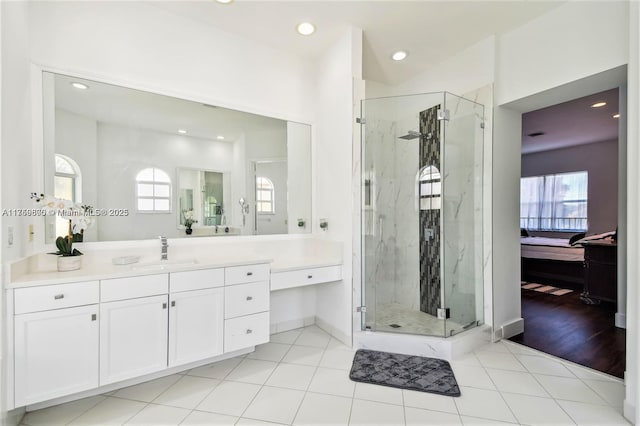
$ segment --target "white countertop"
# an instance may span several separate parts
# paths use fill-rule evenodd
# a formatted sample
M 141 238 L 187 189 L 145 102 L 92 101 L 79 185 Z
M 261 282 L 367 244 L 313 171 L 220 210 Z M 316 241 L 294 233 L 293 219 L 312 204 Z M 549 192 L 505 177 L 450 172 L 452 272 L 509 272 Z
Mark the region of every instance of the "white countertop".
M 57 272 L 56 256 L 44 254 L 37 254 L 10 264 L 5 288 L 10 289 L 26 287 L 147 275 L 193 270 L 239 266 L 264 263 L 271 263 L 271 273 L 283 272 L 311 268 L 342 265 L 342 250 L 329 250 L 320 245 L 316 245 L 311 241 L 301 246 L 299 241 L 289 246 L 280 241 L 272 246 L 263 242 L 258 245 L 249 244 L 234 246 L 201 246 L 190 248 L 182 247 L 176 251 L 169 253 L 169 261 L 160 261 L 159 248 L 149 249 L 106 250 L 86 251 L 82 257 L 83 265 L 81 269 L 75 271 Z M 141 256 L 139 262 L 126 265 L 113 265 L 111 259 L 125 255 Z M 140 269 L 146 266 L 163 264 L 161 269 Z

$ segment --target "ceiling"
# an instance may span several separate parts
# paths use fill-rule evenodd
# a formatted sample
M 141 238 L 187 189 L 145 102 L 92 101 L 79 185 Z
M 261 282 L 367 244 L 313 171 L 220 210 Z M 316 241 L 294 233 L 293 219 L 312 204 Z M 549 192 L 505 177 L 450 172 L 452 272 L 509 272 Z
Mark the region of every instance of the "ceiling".
M 560 5 L 562 1 L 413 1 L 300 1 L 238 0 L 226 5 L 208 1 L 169 1 L 152 3 L 157 7 L 239 36 L 280 49 L 311 60 L 317 58 L 342 35 L 350 25 L 363 29 L 363 78 L 392 85 L 401 83 L 412 78 L 434 65 L 491 35 L 504 33 L 529 21 Z M 316 24 L 317 31 L 313 35 L 305 37 L 297 34 L 294 27 L 303 20 Z M 408 58 L 401 62 L 392 61 L 389 56 L 398 49 L 409 52 Z
M 55 74 L 55 99 L 56 107 L 106 123 L 178 135 L 178 129 L 187 130 L 186 136 L 212 140 L 216 140 L 218 136 L 223 136 L 225 142 L 232 142 L 248 132 L 253 133 L 281 131 L 286 127 L 286 121 L 219 107 L 209 106 L 200 103 L 119 86 Z M 80 82 L 90 87 L 86 90 L 77 90 L 70 85 L 74 82 Z
M 523 114 L 522 119 L 522 154 L 551 150 L 572 146 L 616 139 L 618 138 L 618 119 L 611 117 L 618 112 L 618 90 L 617 88 Z M 595 108 L 590 106 L 597 102 L 606 102 L 605 107 Z M 536 132 L 544 132 L 544 135 L 533 137 L 527 135 Z

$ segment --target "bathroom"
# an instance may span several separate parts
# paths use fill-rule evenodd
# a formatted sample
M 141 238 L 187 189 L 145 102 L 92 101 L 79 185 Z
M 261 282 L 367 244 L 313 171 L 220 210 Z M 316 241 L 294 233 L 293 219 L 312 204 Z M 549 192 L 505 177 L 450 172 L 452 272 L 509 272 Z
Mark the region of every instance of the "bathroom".
M 568 4 L 532 10 L 527 17 L 515 15 L 500 28 L 492 28 L 487 14 L 485 32 L 468 35 L 466 45 L 450 46 L 419 73 L 412 74 L 400 63 L 388 63 L 374 73 L 369 41 L 381 35 L 361 30 L 355 17 L 347 27 L 325 17 L 324 27 L 331 27 L 334 35 L 314 44 L 313 52 L 298 44 L 317 41 L 323 25 L 318 24 L 318 34 L 305 39 L 294 32 L 297 14 L 285 7 L 273 13 L 291 33 L 292 46 L 279 45 L 272 39 L 239 35 L 230 29 L 245 17 L 259 20 L 249 6 L 240 1 L 226 5 L 195 3 L 183 8 L 177 3 L 42 2 L 2 3 L 2 209 L 32 209 L 29 193 L 45 190 L 44 153 L 41 146 L 44 127 L 38 105 L 42 105 L 42 71 L 126 87 L 310 126 L 310 164 L 303 167 L 312 183 L 304 189 L 310 198 L 310 213 L 290 215 L 288 225 L 305 232 L 293 235 L 215 237 L 216 254 L 254 253 L 259 261 L 276 256 L 292 262 L 315 256 L 325 258 L 316 265 L 341 266 L 339 280 L 271 293 L 271 333 L 314 325 L 332 337 L 322 343 L 355 347 L 367 333 L 361 323 L 361 269 L 362 177 L 360 139 L 361 100 L 398 95 L 447 91 L 484 105 L 482 168 L 482 292 L 482 302 L 474 316 L 493 333 L 485 338 L 498 341 L 520 327 L 513 283 L 519 279 L 515 250 L 517 225 L 508 215 L 514 208 L 516 150 L 509 141 L 520 136 L 510 120 L 515 113 L 503 105 L 627 63 L 630 83 L 638 60 L 626 50 L 637 24 L 637 5 L 622 2 L 615 6 Z M 8 264 L 54 249 L 45 243 L 46 224 L 23 217 L 2 216 L 2 273 L 6 285 Z M 108 250 L 111 257 L 139 253 L 151 264 L 160 253 L 160 240 L 145 239 L 120 245 L 112 242 L 86 243 L 85 260 L 90 263 L 93 251 Z M 522 52 L 541 44 L 536 35 L 543 34 L 579 56 L 569 63 L 540 48 L 540 62 L 530 63 Z M 182 237 L 169 239 L 170 260 L 195 258 L 208 237 Z M 566 40 L 567 27 L 556 24 L 583 15 L 585 22 L 603 20 L 608 29 L 606 42 L 590 43 L 595 37 L 581 23 L 570 22 L 583 40 Z M 635 406 L 637 372 L 630 369 L 627 376 L 626 418 Z M 7 395 L 7 356 L 11 344 L 3 330 L 3 395 Z M 600 60 L 596 65 L 580 67 L 574 64 L 588 63 L 583 47 L 596 45 Z M 392 342 L 370 342 L 376 345 L 420 346 L 394 334 L 385 334 Z M 9 424 L 22 414 L 13 412 L 3 397 L 3 421 Z M 238 198 L 228 202 L 238 213 L 226 222 L 232 226 L 242 222 Z M 476 13 L 491 11 L 491 3 L 478 2 Z M 413 16 L 409 5 L 399 11 L 404 20 Z M 4 329 L 7 318 L 6 291 L 2 296 Z M 445 350 L 465 352 L 468 348 L 454 345 Z M 216 14 L 207 13 L 209 7 L 227 8 Z M 393 29 L 385 28 L 381 38 L 394 34 Z M 174 216 L 171 232 L 181 229 Z M 499 419 L 478 413 L 467 417 Z M 481 326 L 467 332 L 483 335 Z M 557 66 L 557 72 L 548 72 L 549 63 Z M 297 346 L 283 340 L 274 344 Z M 633 17 L 632 26 L 620 25 Z M 225 24 L 224 13 L 233 13 Z M 634 309 L 628 309 L 631 325 Z M 312 343 L 316 334 L 306 333 Z

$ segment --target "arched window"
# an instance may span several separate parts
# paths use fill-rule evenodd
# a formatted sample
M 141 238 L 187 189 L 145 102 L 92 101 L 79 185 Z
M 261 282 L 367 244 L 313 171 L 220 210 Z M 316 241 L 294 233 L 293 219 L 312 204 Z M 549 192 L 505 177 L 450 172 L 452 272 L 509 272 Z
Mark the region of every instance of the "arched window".
M 136 177 L 136 189 L 137 211 L 143 213 L 171 213 L 171 180 L 168 174 L 162 170 L 157 168 L 148 168 L 139 172 Z
M 274 195 L 274 186 L 271 180 L 265 177 L 256 177 L 256 212 L 259 214 L 275 214 Z
M 441 208 L 441 193 L 442 189 L 441 182 L 441 174 L 435 166 L 425 166 L 419 171 L 418 178 L 417 194 L 419 201 L 419 206 L 420 210 L 433 210 Z
M 69 157 L 59 154 L 55 154 L 54 196 L 56 198 L 68 200 L 79 204 L 82 200 L 82 195 L 81 174 L 80 169 L 77 163 Z M 56 231 L 56 235 L 66 235 L 68 231 L 68 220 L 61 217 L 56 217 L 55 223 Z

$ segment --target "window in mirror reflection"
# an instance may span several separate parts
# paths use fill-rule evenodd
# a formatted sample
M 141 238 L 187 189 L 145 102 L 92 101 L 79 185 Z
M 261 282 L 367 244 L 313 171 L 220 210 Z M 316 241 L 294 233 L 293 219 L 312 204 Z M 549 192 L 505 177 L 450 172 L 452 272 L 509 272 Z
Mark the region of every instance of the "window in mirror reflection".
M 68 157 L 60 154 L 55 154 L 55 161 L 54 192 L 54 197 L 75 202 L 81 202 L 79 195 L 82 193 L 80 168 L 75 161 Z M 66 235 L 68 230 L 68 223 L 66 219 L 58 217 L 56 220 L 56 235 Z
M 256 209 L 257 213 L 262 214 L 275 214 L 275 210 L 274 201 L 275 200 L 274 193 L 275 189 L 273 184 L 271 180 L 265 177 L 256 177 Z
M 136 177 L 136 185 L 137 211 L 141 213 L 171 213 L 171 180 L 168 174 L 162 170 L 157 168 L 148 168 L 139 172 Z

